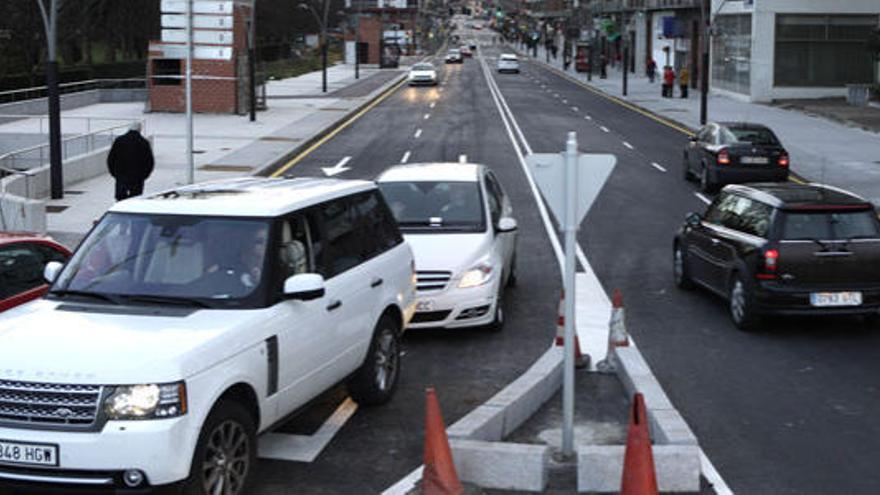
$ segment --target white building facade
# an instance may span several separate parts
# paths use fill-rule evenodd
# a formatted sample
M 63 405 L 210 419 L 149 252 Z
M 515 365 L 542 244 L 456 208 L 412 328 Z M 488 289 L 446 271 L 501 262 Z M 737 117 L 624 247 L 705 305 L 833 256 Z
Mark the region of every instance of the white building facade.
M 845 96 L 847 84 L 869 84 L 878 82 L 878 65 L 866 48 L 866 41 L 880 25 L 880 0 L 712 0 L 713 34 L 711 41 L 711 86 L 714 91 L 727 93 L 753 101 L 769 101 L 781 99 Z

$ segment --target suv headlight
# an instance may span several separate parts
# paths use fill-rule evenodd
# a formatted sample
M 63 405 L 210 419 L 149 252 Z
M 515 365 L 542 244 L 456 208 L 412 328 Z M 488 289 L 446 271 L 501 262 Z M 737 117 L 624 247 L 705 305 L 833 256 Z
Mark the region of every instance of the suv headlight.
M 104 409 L 109 419 L 114 420 L 127 420 L 160 419 L 180 416 L 185 414 L 187 410 L 186 384 L 182 381 L 168 384 L 155 384 L 116 386 L 104 401 Z
M 482 262 L 463 273 L 460 281 L 458 285 L 459 288 L 468 288 L 482 285 L 488 282 L 491 278 L 492 272 L 493 270 L 492 265 L 486 262 Z

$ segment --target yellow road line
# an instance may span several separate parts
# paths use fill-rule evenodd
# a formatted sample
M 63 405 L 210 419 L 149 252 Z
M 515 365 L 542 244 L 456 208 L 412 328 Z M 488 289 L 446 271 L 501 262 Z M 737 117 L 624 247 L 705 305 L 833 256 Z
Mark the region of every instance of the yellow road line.
M 383 94 L 340 125 L 327 134 L 290 160 L 269 176 L 271 177 L 280 177 L 291 168 L 319 147 L 335 136 L 370 110 L 396 92 L 407 80 L 404 77 L 401 81 L 388 89 Z

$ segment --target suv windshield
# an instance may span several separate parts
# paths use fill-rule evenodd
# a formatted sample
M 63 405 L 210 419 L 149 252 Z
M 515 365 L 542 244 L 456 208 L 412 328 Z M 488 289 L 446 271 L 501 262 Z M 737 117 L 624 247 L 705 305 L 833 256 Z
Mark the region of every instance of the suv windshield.
M 447 231 L 476 232 L 485 230 L 484 209 L 479 187 L 476 182 L 445 182 L 422 181 L 418 182 L 392 182 L 380 183 L 379 186 L 402 230 L 407 231 L 431 229 Z
M 880 238 L 880 230 L 873 212 L 869 210 L 862 211 L 785 212 L 782 230 L 782 239 L 789 240 L 845 240 L 863 238 Z
M 54 285 L 50 293 L 58 297 L 68 294 L 125 302 L 184 304 L 218 307 L 253 305 L 251 299 L 262 283 L 269 222 L 263 219 L 108 213 L 83 242 Z
M 730 127 L 722 130 L 725 142 L 732 142 L 747 143 L 757 145 L 778 145 L 779 143 L 775 135 L 769 129 L 761 128 L 744 128 Z

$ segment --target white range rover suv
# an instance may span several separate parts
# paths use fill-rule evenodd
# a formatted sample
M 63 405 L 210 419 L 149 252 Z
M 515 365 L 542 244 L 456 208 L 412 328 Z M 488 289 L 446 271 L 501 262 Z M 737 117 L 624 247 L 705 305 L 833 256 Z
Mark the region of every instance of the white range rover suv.
M 46 297 L 0 315 L 0 487 L 76 485 L 91 494 L 107 488 L 139 493 L 158 488 L 182 488 L 185 493 L 246 494 L 257 451 L 256 436 L 335 384 L 345 382 L 352 397 L 361 404 L 379 404 L 390 400 L 399 374 L 399 338 L 414 312 L 415 290 L 414 258 L 381 194 L 372 182 L 325 179 L 271 179 L 249 178 L 195 185 L 117 203 L 90 232 L 65 267 L 50 263 L 44 274 L 53 284 Z

